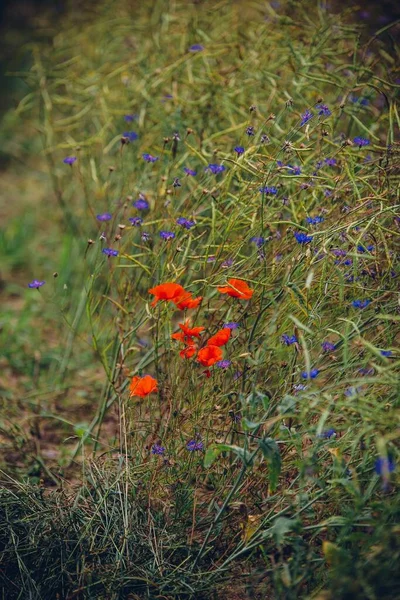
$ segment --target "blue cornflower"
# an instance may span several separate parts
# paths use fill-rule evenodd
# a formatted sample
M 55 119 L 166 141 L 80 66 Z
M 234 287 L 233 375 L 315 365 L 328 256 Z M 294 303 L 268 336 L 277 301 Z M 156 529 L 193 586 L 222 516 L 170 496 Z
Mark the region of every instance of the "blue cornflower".
M 248 126 L 246 129 L 245 133 L 250 137 L 255 135 L 255 130 L 254 126 Z
M 272 195 L 276 195 L 278 191 L 276 187 L 264 186 L 258 189 L 263 194 Z
M 96 216 L 97 220 L 102 221 L 100 222 L 108 221 L 112 219 L 112 215 L 109 213 L 101 213 L 103 214 L 99 214 Z
M 214 174 L 217 174 L 224 171 L 227 168 L 223 165 L 219 165 L 214 163 L 210 163 L 205 169 L 205 171 L 209 171 Z
M 123 132 L 123 137 L 128 139 L 131 143 L 132 142 L 138 139 L 138 137 L 139 137 L 137 133 L 133 131 Z
M 175 237 L 175 233 L 168 231 L 160 231 L 160 233 L 159 234 L 162 239 L 167 240 L 174 239 Z
M 332 428 L 324 431 L 323 431 L 319 434 L 318 435 L 319 438 L 325 439 L 329 439 L 337 435 L 335 429 Z
M 361 147 L 365 146 L 370 145 L 370 140 L 367 139 L 362 137 L 355 137 L 353 141 L 357 146 Z
M 221 265 L 221 267 L 226 268 L 228 268 L 232 266 L 234 262 L 235 261 L 231 258 L 227 258 Z
M 313 240 L 313 236 L 310 236 L 302 232 L 296 232 L 295 231 L 294 236 L 296 240 L 299 244 L 304 244 L 309 243 Z
M 301 167 L 297 166 L 288 165 L 288 170 L 290 174 L 295 175 L 300 175 L 301 173 Z
M 352 306 L 355 308 L 357 308 L 362 309 L 366 307 L 370 304 L 371 300 L 365 299 L 367 300 L 355 300 L 352 302 Z
M 151 453 L 155 455 L 164 455 L 165 451 L 165 447 L 161 446 L 161 444 L 157 443 L 156 443 L 152 446 L 151 451 Z
M 389 357 L 392 356 L 393 352 L 390 350 L 382 350 L 381 349 L 380 354 L 385 357 Z
M 354 386 L 351 386 L 344 391 L 344 395 L 347 397 L 353 397 L 357 395 L 360 389 Z
M 341 249 L 335 249 L 335 248 L 331 250 L 331 251 L 334 255 L 338 257 L 342 257 L 347 255 L 347 252 L 345 250 Z
M 227 328 L 233 330 L 234 330 L 240 327 L 238 322 L 228 322 L 223 325 L 223 328 Z
M 149 202 L 143 198 L 139 198 L 139 199 L 133 202 L 133 206 L 139 210 L 145 210 L 149 209 Z
M 201 451 L 204 449 L 204 445 L 202 441 L 199 439 L 192 439 L 194 440 L 190 440 L 186 445 L 187 450 L 192 451 Z
M 332 167 L 337 165 L 337 160 L 334 158 L 326 158 L 324 161 L 324 163 L 328 166 L 332 166 Z
M 317 369 L 313 369 L 308 372 L 304 371 L 301 373 L 301 377 L 304 379 L 315 379 L 318 375 L 320 371 Z
M 281 337 L 281 342 L 288 346 L 294 344 L 298 342 L 297 337 L 294 335 L 290 336 L 286 334 L 283 334 Z
M 235 145 L 234 150 L 238 155 L 239 156 L 245 152 L 245 151 L 244 147 L 240 146 L 236 146 Z
M 191 169 L 186 167 L 183 168 L 183 169 L 186 174 L 190 176 L 196 176 L 197 172 L 197 171 Z
M 369 245 L 366 247 L 361 244 L 360 243 L 357 247 L 357 250 L 361 253 L 370 252 L 374 250 L 374 245 Z
M 132 217 L 128 219 L 133 226 L 139 226 L 143 223 L 143 219 L 140 217 Z
M 250 242 L 255 243 L 258 248 L 262 247 L 266 241 L 267 240 L 263 237 L 259 237 L 255 236 L 255 237 L 250 238 Z
M 33 281 L 28 284 L 28 287 L 32 289 L 37 289 L 41 287 L 45 284 L 45 281 L 42 281 L 35 279 Z
M 128 123 L 129 123 L 133 122 L 136 117 L 136 115 L 132 114 L 126 114 L 128 115 L 124 115 L 124 120 Z
M 336 345 L 328 341 L 324 341 L 321 345 L 323 352 L 330 352 L 335 350 L 336 349 Z
M 327 105 L 323 104 L 317 104 L 315 107 L 318 112 L 318 115 L 321 116 L 330 116 L 331 114 L 331 112 Z
M 186 229 L 189 229 L 196 225 L 195 221 L 192 221 L 187 219 L 183 217 L 179 217 L 178 219 L 177 217 L 176 223 L 182 226 Z
M 316 224 L 320 223 L 324 221 L 324 218 L 321 216 L 318 216 L 314 217 L 308 217 L 306 218 L 306 222 L 309 224 Z
M 314 116 L 312 112 L 308 108 L 303 115 L 301 117 L 300 127 L 301 127 L 311 120 L 313 117 Z
M 119 252 L 118 250 L 115 250 L 111 248 L 103 248 L 102 251 L 102 253 L 110 257 L 112 256 L 114 257 L 118 256 Z
M 64 157 L 63 163 L 71 165 L 76 162 L 77 158 L 78 157 L 73 156 L 69 156 L 65 158 Z
M 190 46 L 189 49 L 190 52 L 199 52 L 203 50 L 204 50 L 204 46 L 200 44 L 194 44 Z
M 152 163 L 156 162 L 158 159 L 158 157 L 155 157 L 148 153 L 144 153 L 143 155 L 142 153 L 142 158 L 147 162 Z
M 379 475 L 386 475 L 394 471 L 396 467 L 394 460 L 391 456 L 386 457 L 378 457 L 375 462 L 374 466 L 375 472 Z
M 232 363 L 231 362 L 229 359 L 223 359 L 225 360 L 218 361 L 216 364 L 217 367 L 224 369 L 228 368 Z
M 150 240 L 151 238 L 150 234 L 147 232 L 142 232 L 141 236 L 141 240 L 144 242 L 146 242 Z
M 324 189 L 324 195 L 325 197 L 329 197 L 332 196 L 333 192 L 329 189 L 325 188 L 327 189 Z

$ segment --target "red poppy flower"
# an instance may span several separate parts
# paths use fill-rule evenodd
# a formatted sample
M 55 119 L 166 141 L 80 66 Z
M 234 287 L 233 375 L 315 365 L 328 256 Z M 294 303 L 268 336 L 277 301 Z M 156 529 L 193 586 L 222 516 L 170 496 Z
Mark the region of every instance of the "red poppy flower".
M 223 328 L 223 329 L 219 331 L 207 341 L 207 345 L 222 346 L 226 344 L 230 338 L 231 334 L 231 330 L 228 328 Z
M 188 359 L 192 357 L 196 354 L 197 348 L 195 344 L 192 343 L 187 345 L 184 349 L 179 352 L 180 357 Z
M 174 283 L 164 283 L 148 290 L 149 293 L 155 296 L 154 300 L 151 304 L 151 306 L 155 306 L 159 300 L 164 300 L 171 301 L 175 302 L 176 298 L 186 293 L 184 289 L 181 285 Z
M 218 291 L 224 294 L 228 294 L 229 296 L 241 299 L 249 300 L 252 296 L 254 292 L 248 285 L 245 281 L 237 279 L 232 278 L 227 280 L 228 286 L 218 287 Z
M 156 379 L 155 379 L 149 375 L 142 376 L 144 377 L 134 376 L 132 379 L 130 386 L 130 396 L 144 397 L 157 390 L 158 383 Z
M 188 309 L 192 309 L 197 307 L 201 303 L 202 297 L 193 298 L 191 293 L 184 291 L 181 295 L 173 300 L 177 308 L 181 310 Z
M 211 366 L 217 362 L 222 359 L 223 353 L 219 347 L 211 345 L 207 345 L 207 346 L 201 349 L 198 353 L 197 359 L 203 366 L 207 367 Z

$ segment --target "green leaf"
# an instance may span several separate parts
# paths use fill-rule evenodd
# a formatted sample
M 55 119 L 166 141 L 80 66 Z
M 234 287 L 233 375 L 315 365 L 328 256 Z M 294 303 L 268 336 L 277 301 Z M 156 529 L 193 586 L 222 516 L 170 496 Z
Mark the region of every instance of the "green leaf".
M 269 474 L 270 488 L 272 492 L 276 490 L 281 469 L 281 458 L 279 448 L 275 441 L 271 438 L 266 438 L 259 441 L 259 447 L 267 461 L 269 466 Z

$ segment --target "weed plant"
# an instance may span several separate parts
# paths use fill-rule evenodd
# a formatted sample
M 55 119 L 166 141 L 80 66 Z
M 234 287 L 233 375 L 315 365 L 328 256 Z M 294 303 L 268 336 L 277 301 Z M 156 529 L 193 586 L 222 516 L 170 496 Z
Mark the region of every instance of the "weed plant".
M 38 392 L 37 418 L 60 418 L 50 397 L 70 387 L 80 360 L 103 384 L 92 397 L 92 419 L 82 425 L 75 418 L 64 424 L 72 441 L 63 462 L 81 465 L 80 483 L 72 488 L 40 458 L 40 483 L 20 482 L 5 473 L 0 497 L 3 598 L 175 598 L 400 599 L 399 556 L 398 426 L 399 416 L 399 176 L 398 49 L 390 23 L 369 40 L 351 14 L 334 14 L 321 3 L 162 2 L 100 4 L 76 17 L 72 12 L 57 29 L 51 46 L 32 44 L 32 68 L 23 75 L 31 90 L 14 113 L 34 125 L 53 189 L 46 214 L 63 247 L 39 262 L 28 291 L 37 312 L 58 311 L 67 331 L 57 362 L 51 359 L 47 372 L 50 400 Z M 48 492 L 42 478 L 58 483 L 60 490 Z M 6 231 L 0 242 L 6 252 L 12 242 Z M 23 260 L 20 242 L 14 261 Z

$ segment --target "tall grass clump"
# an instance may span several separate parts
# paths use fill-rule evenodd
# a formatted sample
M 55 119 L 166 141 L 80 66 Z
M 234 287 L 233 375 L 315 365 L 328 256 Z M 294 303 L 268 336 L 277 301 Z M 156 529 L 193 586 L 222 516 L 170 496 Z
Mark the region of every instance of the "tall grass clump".
M 72 380 L 80 352 L 90 353 L 92 369 L 102 366 L 102 390 L 92 395 L 93 409 L 89 423 L 70 422 L 68 461 L 81 467 L 80 482 L 72 488 L 47 466 L 60 489 L 53 491 L 5 476 L 1 499 L 2 582 L 5 598 L 257 598 L 380 599 L 400 597 L 399 558 L 398 424 L 399 412 L 399 179 L 397 47 L 390 23 L 370 39 L 351 15 L 332 14 L 322 3 L 165 2 L 104 4 L 65 18 L 50 46 L 32 45 L 32 67 L 25 77 L 33 91 L 16 108 L 21 119 L 31 119 L 41 139 L 53 189 L 48 212 L 61 238 L 69 239 L 71 260 L 59 274 L 65 280 L 64 293 L 49 292 L 48 278 L 63 258 L 56 254 L 54 265 L 32 274 L 31 294 L 37 294 L 44 312 L 49 304 L 62 306 L 65 342 L 50 383 L 58 395 Z M 41 406 L 39 416 L 50 418 L 50 408 Z

